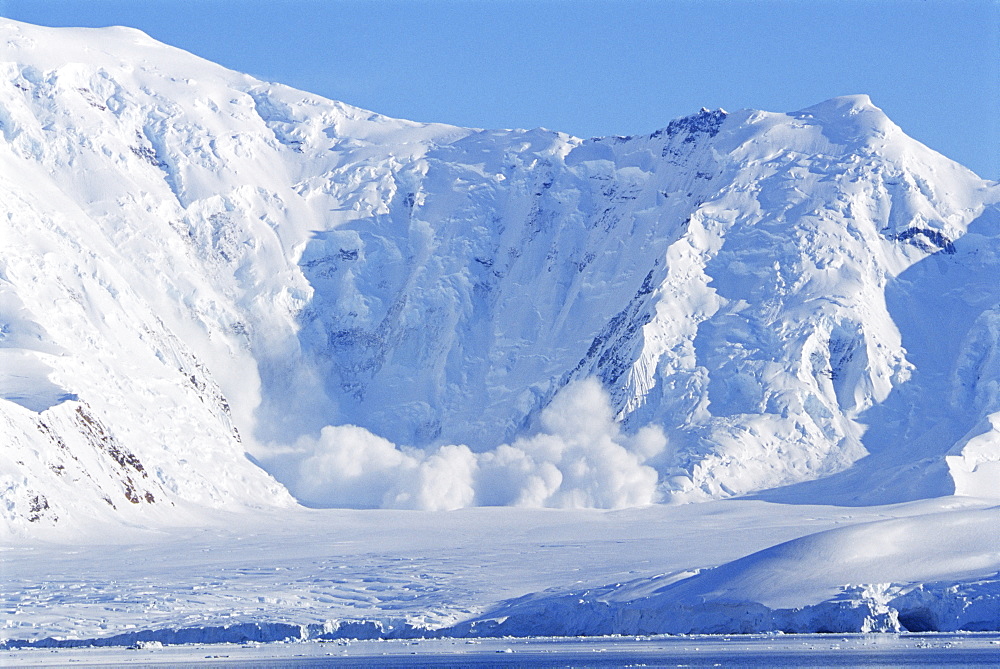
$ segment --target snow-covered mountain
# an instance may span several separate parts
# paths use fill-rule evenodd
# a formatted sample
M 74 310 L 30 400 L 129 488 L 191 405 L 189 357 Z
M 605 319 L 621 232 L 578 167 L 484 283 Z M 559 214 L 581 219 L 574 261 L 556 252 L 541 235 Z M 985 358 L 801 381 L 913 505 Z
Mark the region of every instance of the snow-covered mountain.
M 260 464 L 304 502 L 321 505 L 451 508 L 475 504 L 617 506 L 763 492 L 776 498 L 852 502 L 895 501 L 947 494 L 998 495 L 1000 483 L 1000 188 L 908 137 L 863 95 L 837 98 L 795 113 L 701 111 L 645 136 L 580 139 L 547 130 L 478 130 L 396 120 L 224 69 L 127 29 L 50 29 L 0 19 L 0 435 L 0 510 L 8 524 L 51 523 L 60 518 L 111 515 L 168 521 L 201 506 L 292 505 L 292 497 Z

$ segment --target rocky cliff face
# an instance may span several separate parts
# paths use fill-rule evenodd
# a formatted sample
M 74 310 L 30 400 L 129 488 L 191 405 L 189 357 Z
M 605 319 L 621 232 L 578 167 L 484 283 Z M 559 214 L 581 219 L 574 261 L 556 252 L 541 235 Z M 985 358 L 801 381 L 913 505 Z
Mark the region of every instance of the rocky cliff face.
M 323 427 L 353 425 L 386 439 L 385 452 L 424 463 L 444 445 L 467 445 L 472 504 L 492 500 L 481 472 L 520 438 L 551 433 L 559 419 L 548 409 L 563 388 L 596 377 L 616 419 L 613 437 L 639 468 L 654 468 L 658 496 L 684 500 L 747 493 L 831 475 L 864 461 L 828 484 L 781 494 L 852 497 L 858 484 L 882 499 L 997 489 L 997 326 L 998 188 L 909 138 L 864 96 L 839 98 L 793 113 L 702 111 L 646 136 L 580 139 L 547 130 L 484 131 L 395 120 L 228 71 L 128 30 L 50 30 L 3 20 L 0 54 L 0 236 L 0 409 L 5 445 L 0 462 L 4 516 L 10 523 L 49 522 L 75 512 L 156 515 L 187 503 L 233 506 L 292 503 L 284 489 L 243 455 L 249 450 L 294 491 Z M 663 431 L 668 447 L 644 448 L 629 442 L 647 425 Z M 558 490 L 581 462 L 556 461 Z M 551 455 L 518 446 L 535 468 Z M 532 497 L 542 504 L 605 498 Z M 587 412 L 587 406 L 565 400 L 566 411 Z

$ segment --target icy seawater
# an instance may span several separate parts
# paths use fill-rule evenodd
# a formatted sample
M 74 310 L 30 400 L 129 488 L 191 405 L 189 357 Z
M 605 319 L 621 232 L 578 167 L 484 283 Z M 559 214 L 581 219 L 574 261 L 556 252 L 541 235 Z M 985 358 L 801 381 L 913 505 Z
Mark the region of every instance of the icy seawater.
M 713 636 L 591 637 L 506 639 L 434 639 L 383 641 L 346 641 L 314 643 L 193 645 L 118 649 L 25 650 L 0 654 L 2 666 L 39 666 L 72 664 L 86 666 L 142 666 L 179 667 L 183 666 L 300 667 L 327 666 L 360 667 L 413 666 L 454 667 L 620 667 L 631 666 L 656 667 L 896 667 L 931 666 L 996 667 L 1000 656 L 1000 634 L 755 635 Z

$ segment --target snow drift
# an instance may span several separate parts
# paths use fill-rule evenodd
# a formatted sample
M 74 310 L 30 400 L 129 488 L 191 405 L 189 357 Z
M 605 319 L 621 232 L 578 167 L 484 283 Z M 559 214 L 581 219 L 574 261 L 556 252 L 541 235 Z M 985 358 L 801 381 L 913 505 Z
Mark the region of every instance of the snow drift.
M 841 474 L 811 487 L 774 493 L 854 502 L 900 500 L 952 493 L 997 494 L 997 289 L 999 188 L 907 137 L 865 95 L 837 98 L 794 113 L 702 111 L 645 136 L 581 139 L 545 130 L 480 130 L 396 120 L 232 72 L 125 29 L 48 29 L 0 21 L 0 240 L 0 414 L 6 446 L 0 458 L 0 514 L 13 526 L 101 514 L 166 523 L 196 505 L 235 508 L 294 503 L 256 461 L 309 504 L 451 508 L 475 504 L 616 506 L 739 495 Z
M 1000 628 L 1000 507 L 957 511 L 864 523 L 808 535 L 697 573 L 671 574 L 579 592 L 543 592 L 516 599 L 480 617 L 456 626 L 460 635 L 503 636 L 633 634 L 737 634 L 779 631 L 794 633 L 818 632 L 983 631 Z

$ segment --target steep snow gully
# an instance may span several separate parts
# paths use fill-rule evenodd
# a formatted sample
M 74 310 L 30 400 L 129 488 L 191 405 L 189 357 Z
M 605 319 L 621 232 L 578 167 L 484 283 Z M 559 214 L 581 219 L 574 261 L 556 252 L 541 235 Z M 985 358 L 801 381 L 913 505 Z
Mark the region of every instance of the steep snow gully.
M 477 506 L 617 508 L 748 496 L 775 503 L 868 506 L 959 495 L 990 503 L 1000 492 L 1000 188 L 907 136 L 865 95 L 836 98 L 794 113 L 701 111 L 645 136 L 580 139 L 548 130 L 481 130 L 397 120 L 235 73 L 127 29 L 51 29 L 0 19 L 0 512 L 7 535 L 24 538 L 107 522 L 153 527 L 201 522 L 203 510 L 237 512 L 306 506 L 446 510 Z M 974 590 L 996 607 L 996 511 L 985 508 L 955 541 L 989 540 L 969 586 L 966 571 L 940 570 L 926 589 L 863 591 L 880 627 L 937 616 L 893 605 Z M 741 629 L 816 627 L 830 609 L 790 612 L 748 595 L 758 608 L 727 616 Z M 663 617 L 624 618 L 617 601 L 600 599 L 591 630 L 662 628 Z M 687 606 L 705 575 L 649 596 L 661 612 Z M 497 630 L 520 634 L 540 603 L 516 602 Z M 860 607 L 827 592 L 808 606 Z M 879 580 L 928 581 L 927 574 Z

